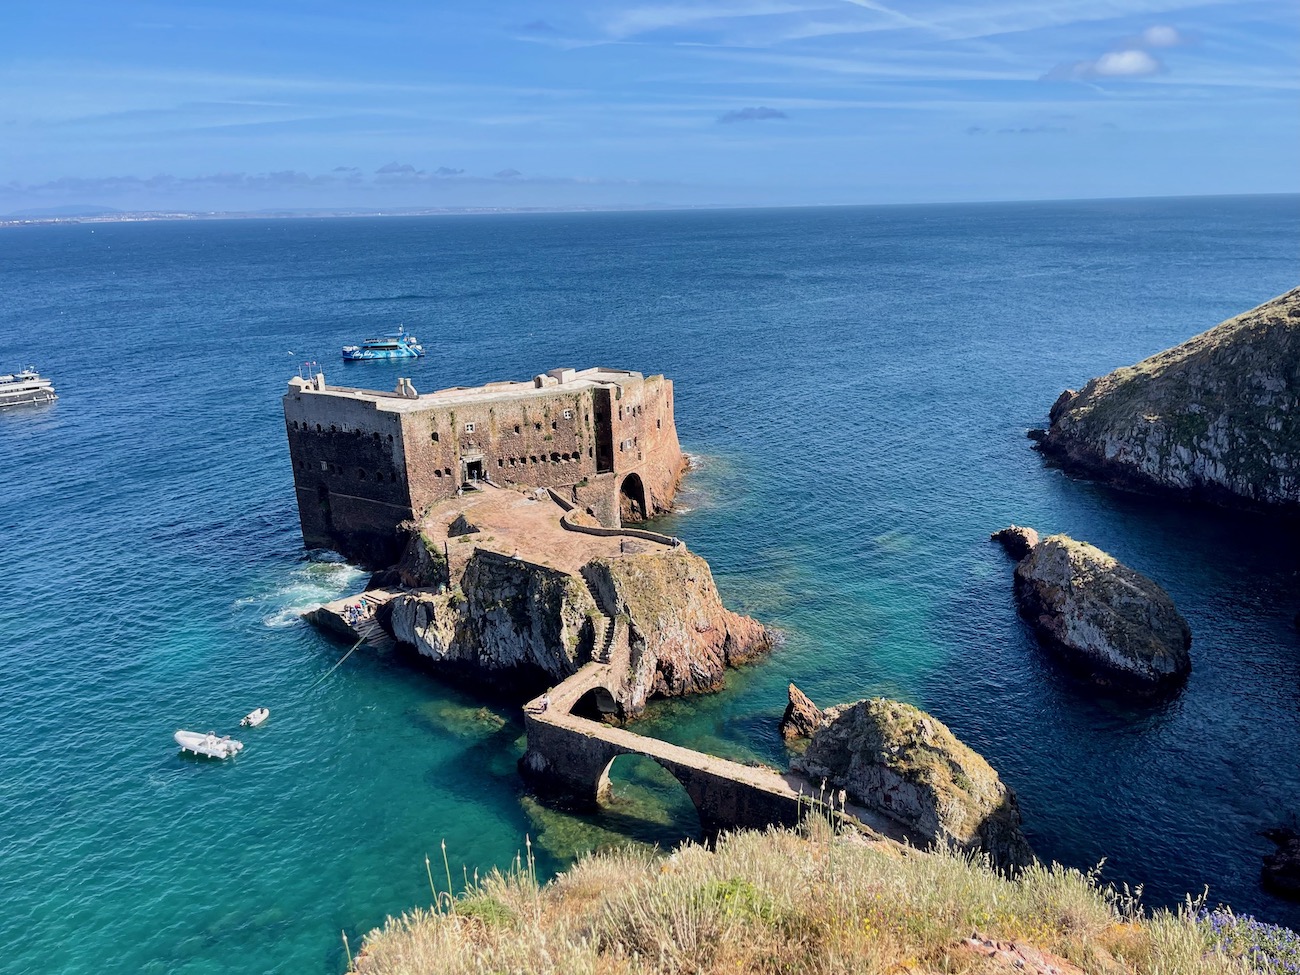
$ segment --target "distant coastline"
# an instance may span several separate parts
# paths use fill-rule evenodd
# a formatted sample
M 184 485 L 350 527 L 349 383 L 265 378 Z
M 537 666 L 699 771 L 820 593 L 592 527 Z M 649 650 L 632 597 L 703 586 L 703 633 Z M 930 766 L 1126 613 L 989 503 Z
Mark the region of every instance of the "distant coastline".
M 69 224 L 93 224 L 139 222 L 266 219 L 337 218 L 346 217 L 396 217 L 526 213 L 645 212 L 687 210 L 742 209 L 746 207 L 727 204 L 650 204 L 646 205 L 585 205 L 518 207 L 495 206 L 461 207 L 329 208 L 279 208 L 251 211 L 204 211 L 170 210 L 120 211 L 89 207 L 85 212 L 69 213 L 21 213 L 0 216 L 0 227 Z
M 0 215 L 0 228 L 44 225 L 121 223 L 134 222 L 278 219 L 403 217 L 533 213 L 663 212 L 672 211 L 768 209 L 830 209 L 842 207 L 974 206 L 1151 200 L 1269 198 L 1300 200 L 1300 192 L 1275 192 L 1252 194 L 1210 194 L 1194 197 L 1173 196 L 1011 200 L 946 200 L 882 202 L 761 204 L 755 203 L 696 203 L 594 204 L 507 206 L 269 208 L 256 210 L 119 210 L 102 206 L 76 205 L 27 210 Z

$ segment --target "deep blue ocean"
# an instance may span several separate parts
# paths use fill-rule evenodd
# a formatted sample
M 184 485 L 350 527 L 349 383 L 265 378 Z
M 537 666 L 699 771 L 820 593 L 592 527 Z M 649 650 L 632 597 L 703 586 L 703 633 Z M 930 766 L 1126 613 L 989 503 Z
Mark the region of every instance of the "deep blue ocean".
M 423 390 L 597 364 L 666 373 L 676 381 L 679 435 L 698 465 L 666 527 L 709 559 L 728 603 L 780 629 L 785 643 L 714 696 L 660 704 L 638 730 L 729 756 L 785 762 L 776 727 L 792 679 L 822 706 L 884 693 L 925 707 L 985 756 L 1019 795 L 1028 836 L 1040 855 L 1144 888 L 1152 906 L 1200 893 L 1273 921 L 1300 926 L 1300 908 L 1266 896 L 1257 883 L 1265 828 L 1300 813 L 1300 532 L 1262 519 L 1139 499 L 1049 470 L 1025 439 L 1062 389 L 1166 347 L 1298 284 L 1300 197 L 946 206 L 76 225 L 0 229 L 0 370 L 33 364 L 55 379 L 61 399 L 49 407 L 0 413 L 0 531 L 5 539 L 0 624 L 0 969 L 15 973 L 338 973 L 366 930 L 431 898 L 424 856 L 438 881 L 444 840 L 455 879 L 510 862 L 529 835 L 550 872 L 589 846 L 630 840 L 670 845 L 699 827 L 681 793 L 629 758 L 615 764 L 621 800 L 604 815 L 583 819 L 543 810 L 523 795 L 515 771 L 522 729 L 508 707 L 444 685 L 401 657 L 359 651 L 323 680 L 347 649 L 302 624 L 299 611 L 362 585 L 361 572 L 301 546 L 280 404 L 287 380 L 314 358 L 332 383 L 391 389 L 400 374 Z M 1058 673 L 1014 615 L 1010 563 L 987 535 L 1013 521 L 1092 541 L 1166 586 L 1192 625 L 1194 670 L 1184 693 L 1161 707 L 1103 699 Z M 170 736 L 177 729 L 236 731 L 239 717 L 259 704 L 273 711 L 236 761 L 221 765 L 180 758 Z M 419 363 L 340 363 L 339 347 L 403 322 L 431 351 Z

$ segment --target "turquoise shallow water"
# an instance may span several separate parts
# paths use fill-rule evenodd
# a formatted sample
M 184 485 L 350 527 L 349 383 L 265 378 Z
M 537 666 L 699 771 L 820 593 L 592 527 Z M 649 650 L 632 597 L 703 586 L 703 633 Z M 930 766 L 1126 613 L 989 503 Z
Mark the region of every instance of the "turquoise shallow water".
M 595 821 L 544 812 L 522 795 L 514 770 L 521 730 L 508 709 L 439 683 L 402 660 L 359 652 L 321 683 L 345 649 L 299 623 L 296 611 L 359 585 L 358 571 L 301 549 L 278 403 L 302 359 L 320 358 L 331 381 L 387 388 L 406 374 L 421 388 L 527 376 L 544 367 L 598 363 L 665 372 L 676 379 L 679 433 L 700 462 L 668 527 L 708 558 L 730 603 L 782 629 L 784 646 L 714 697 L 659 704 L 642 730 L 728 755 L 783 761 L 775 726 L 791 678 L 824 704 L 885 692 L 927 707 L 988 758 L 1020 795 L 1029 836 L 1041 854 L 1136 883 L 1158 904 L 1201 890 L 1274 921 L 1300 925 L 1300 911 L 1259 891 L 1260 829 L 1300 810 L 1300 652 L 1295 531 L 1245 517 L 1155 503 L 1068 479 L 1045 467 L 1024 438 L 1063 387 L 1162 348 L 1294 285 L 1300 254 L 1300 200 L 1253 199 L 416 219 L 181 223 L 21 228 L 0 235 L 0 355 L 8 367 L 33 362 L 55 377 L 62 398 L 50 408 L 0 414 L 0 529 L 9 541 L 0 612 L 0 903 L 6 972 L 339 972 L 342 942 L 430 896 L 424 862 L 446 842 L 454 874 L 508 864 L 528 833 L 540 842 L 543 869 L 558 870 L 577 849 L 623 837 L 669 844 L 694 827 L 679 794 L 641 767 L 619 768 L 623 800 Z M 1194 674 L 1184 694 L 1167 706 L 1143 709 L 1091 697 L 1045 661 L 1013 614 L 1009 565 L 986 535 L 1012 520 L 1089 539 L 1165 584 L 1194 628 Z M 259 703 L 273 710 L 236 762 L 219 767 L 178 758 L 169 736 L 178 727 L 228 729 Z M 337 363 L 337 347 L 403 321 L 434 353 L 415 365 Z

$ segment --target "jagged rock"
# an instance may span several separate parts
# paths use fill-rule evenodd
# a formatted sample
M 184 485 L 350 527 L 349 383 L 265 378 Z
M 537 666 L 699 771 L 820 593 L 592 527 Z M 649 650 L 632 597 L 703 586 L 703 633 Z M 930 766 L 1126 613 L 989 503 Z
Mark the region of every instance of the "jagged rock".
M 479 528 L 468 520 L 464 513 L 457 515 L 448 527 L 447 532 L 448 537 L 458 537 L 481 532 Z
M 823 718 L 821 710 L 794 684 L 790 683 L 788 689 L 788 703 L 779 726 L 781 734 L 786 740 L 810 738 L 821 725 Z
M 771 648 L 771 638 L 759 623 L 724 608 L 706 562 L 686 549 L 592 560 L 581 571 L 602 598 L 598 606 L 587 583 L 576 575 L 479 548 L 469 558 L 460 576 L 441 592 L 410 592 L 391 599 L 391 628 L 395 638 L 446 670 L 484 679 L 518 696 L 531 696 L 569 676 L 593 658 L 609 612 L 621 619 L 614 632 L 623 634 L 630 663 L 616 696 L 623 717 L 639 714 L 650 695 L 675 696 L 720 688 L 726 666 L 742 663 Z
M 1278 896 L 1300 900 L 1300 834 L 1290 828 L 1277 828 L 1266 831 L 1264 835 L 1277 844 L 1278 849 L 1264 858 L 1262 877 L 1265 888 Z
M 1000 868 L 1013 869 L 1033 863 L 1034 856 L 1020 829 L 1021 816 L 1014 793 L 1003 784 L 988 762 L 954 736 L 946 726 L 927 713 L 901 702 L 877 698 L 826 709 L 822 726 L 813 736 L 806 753 L 793 761 L 792 768 L 816 782 L 823 780 L 834 789 L 844 789 L 852 801 L 885 814 L 935 843 L 950 844 L 962 849 L 984 851 Z
M 1078 391 L 1071 389 L 1065 389 L 1058 397 L 1049 410 L 1049 424 L 1055 424 L 1078 395 Z
M 582 581 L 561 571 L 480 549 L 470 557 L 455 587 L 439 592 L 410 592 L 391 599 L 391 629 L 396 640 L 414 647 L 424 657 L 449 670 L 479 675 L 502 687 L 528 695 L 567 677 L 591 658 L 594 639 L 593 619 L 601 615 Z
M 1164 492 L 1231 506 L 1300 512 L 1300 291 L 1299 287 L 1160 354 L 1088 382 L 1079 393 L 1064 392 L 1050 410 L 1051 426 L 1037 447 L 1071 473 L 1094 477 L 1122 486 Z
M 760 623 L 724 608 L 706 560 L 682 548 L 668 552 L 593 559 L 581 571 L 599 598 L 603 610 L 627 619 L 631 665 L 619 700 L 626 716 L 639 714 L 650 696 L 678 696 L 721 689 L 726 668 L 751 660 L 771 649 L 773 639 Z
M 1058 653 L 1074 669 L 1098 684 L 1118 686 L 1153 693 L 1182 684 L 1190 670 L 1191 630 L 1169 596 L 1158 584 L 1093 546 L 1064 535 L 1052 535 L 1040 542 L 1015 568 L 1015 593 L 1021 615 L 1032 625 L 1041 643 Z
M 1012 559 L 1019 561 L 1026 557 L 1032 549 L 1039 541 L 1039 535 L 1035 529 L 1013 525 L 991 534 L 990 540 L 1000 544 Z
M 397 565 L 377 575 L 397 576 L 394 580 L 384 583 L 390 585 L 394 584 L 409 588 L 426 588 L 435 589 L 447 586 L 449 582 L 448 565 L 445 552 L 417 530 L 411 530 L 402 556 Z

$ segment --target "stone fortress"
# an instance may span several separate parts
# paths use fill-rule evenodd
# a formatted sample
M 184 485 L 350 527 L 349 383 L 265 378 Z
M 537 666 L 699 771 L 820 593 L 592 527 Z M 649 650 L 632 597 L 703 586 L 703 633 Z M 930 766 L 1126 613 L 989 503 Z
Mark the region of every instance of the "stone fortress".
M 283 404 L 303 537 L 309 547 L 327 547 L 375 568 L 395 563 L 404 541 L 398 527 L 476 483 L 556 489 L 606 527 L 614 528 L 668 511 L 686 465 L 674 424 L 673 383 L 662 376 L 605 368 L 560 368 L 521 382 L 494 382 L 478 387 L 454 387 L 422 395 L 404 378 L 392 393 L 330 386 L 322 373 L 291 380 Z

